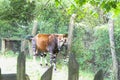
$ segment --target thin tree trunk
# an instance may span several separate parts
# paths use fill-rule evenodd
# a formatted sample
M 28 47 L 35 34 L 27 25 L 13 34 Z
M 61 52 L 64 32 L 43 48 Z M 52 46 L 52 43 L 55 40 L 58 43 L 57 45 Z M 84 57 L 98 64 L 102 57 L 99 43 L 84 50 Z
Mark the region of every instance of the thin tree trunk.
M 5 53 L 5 41 L 6 40 L 2 39 L 2 44 L 1 49 L 2 53 Z
M 71 18 L 70 19 L 69 27 L 68 38 L 68 51 L 67 49 L 69 55 L 70 52 L 71 53 L 72 40 L 73 34 L 74 22 L 74 20 L 76 16 L 76 14 L 72 14 Z
M 38 24 L 37 20 L 34 20 L 32 32 L 32 35 L 35 36 L 37 32 L 37 26 L 38 28 L 37 24 Z
M 21 43 L 21 52 L 24 51 L 25 52 L 26 40 L 22 40 Z
M 114 23 L 112 19 L 109 19 L 108 26 L 109 24 L 109 33 L 110 45 L 112 57 L 113 65 L 113 72 L 114 80 L 118 80 L 118 64 L 116 54 L 115 48 L 115 44 L 114 41 L 115 43 L 114 38 Z
M 37 32 L 38 24 L 37 20 L 34 20 L 32 31 L 31 35 L 34 36 L 35 36 Z M 29 53 L 31 57 L 33 55 L 32 46 L 32 42 L 31 41 L 32 40 L 28 41 L 29 49 Z

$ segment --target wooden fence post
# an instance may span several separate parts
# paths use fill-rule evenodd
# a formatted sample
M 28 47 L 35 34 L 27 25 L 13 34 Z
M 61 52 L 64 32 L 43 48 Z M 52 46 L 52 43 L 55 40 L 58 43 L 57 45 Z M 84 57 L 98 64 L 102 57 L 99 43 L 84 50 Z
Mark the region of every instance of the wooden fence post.
M 52 66 L 42 75 L 41 80 L 52 80 L 52 78 L 53 66 Z
M 0 80 L 2 80 L 1 75 L 1 67 L 0 70 Z
M 79 65 L 76 59 L 75 60 L 75 55 L 74 54 L 70 54 L 69 58 L 68 67 L 68 80 L 79 80 Z
M 103 70 L 101 69 L 95 74 L 94 79 L 95 80 L 103 80 Z
M 0 80 L 17 80 L 17 75 L 15 74 L 2 74 L 2 79 Z M 25 80 L 30 80 L 28 75 L 26 73 L 25 78 Z
M 24 52 L 23 52 L 19 53 L 19 55 L 17 61 L 17 80 L 25 80 L 25 56 Z
M 1 67 L 0 70 L 0 80 L 30 80 L 29 76 L 26 74 L 25 73 L 25 56 L 23 52 L 19 54 L 17 62 L 17 75 L 15 74 L 1 74 Z

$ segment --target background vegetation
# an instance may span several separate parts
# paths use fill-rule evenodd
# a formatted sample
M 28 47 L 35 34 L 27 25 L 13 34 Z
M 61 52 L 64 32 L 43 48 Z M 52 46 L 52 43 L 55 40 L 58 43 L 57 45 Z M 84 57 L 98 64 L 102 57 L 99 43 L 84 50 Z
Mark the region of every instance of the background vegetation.
M 25 38 L 25 36 L 30 35 L 32 30 L 33 25 L 33 21 L 36 20 L 38 21 L 38 28 L 37 33 L 68 33 L 68 30 L 70 17 L 73 13 L 77 14 L 75 21 L 74 33 L 72 34 L 74 35 L 73 39 L 72 52 L 76 54 L 77 55 L 77 59 L 80 65 L 80 69 L 82 70 L 94 72 L 100 68 L 104 69 L 105 78 L 106 77 L 110 79 L 108 80 L 112 80 L 111 73 L 112 60 L 110 50 L 109 38 L 108 31 L 108 20 L 111 16 L 114 20 L 115 30 L 114 29 L 115 41 L 115 47 L 117 55 L 117 58 L 119 61 L 120 57 L 120 53 L 119 55 L 120 49 L 120 2 L 117 0 L 46 0 L 48 1 L 42 0 L 25 0 L 27 1 L 21 0 L 0 0 L 0 38 L 5 37 L 12 38 Z

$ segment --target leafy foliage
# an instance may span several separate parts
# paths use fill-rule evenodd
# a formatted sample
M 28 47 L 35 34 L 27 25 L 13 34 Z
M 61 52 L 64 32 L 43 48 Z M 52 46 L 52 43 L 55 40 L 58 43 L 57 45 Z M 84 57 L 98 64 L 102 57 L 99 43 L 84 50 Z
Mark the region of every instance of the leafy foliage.
M 7 6 L 3 8 L 6 8 L 4 12 L 0 13 L 2 15 L 4 15 L 0 18 L 3 20 L 7 20 L 12 24 L 18 23 L 23 25 L 27 25 L 29 21 L 33 20 L 34 16 L 33 12 L 35 8 L 35 2 L 33 1 L 34 2 L 29 2 L 22 0 L 10 0 L 7 2 L 5 3 L 9 3 L 8 2 L 10 3 L 4 6 Z
M 97 6 L 103 9 L 107 12 L 109 12 L 112 8 L 116 8 L 118 3 L 120 2 L 117 0 L 108 0 L 110 1 L 106 0 L 101 0 L 103 1 L 99 0 L 75 0 L 76 4 L 80 6 L 82 6 L 87 3 L 89 3 L 93 5 L 93 6 Z
M 38 26 L 39 26 L 38 31 L 40 33 L 67 33 L 67 31 L 68 27 L 67 27 L 69 22 L 69 18 L 67 18 L 67 16 L 64 11 L 64 9 L 60 9 L 62 8 L 58 6 L 57 8 L 55 5 L 55 3 L 50 2 L 48 3 L 47 4 L 47 5 L 40 4 L 41 6 L 40 7 L 40 11 L 43 11 L 41 12 L 37 12 L 39 13 L 37 17 L 38 21 L 39 21 Z
M 3 0 L 5 1 L 1 1 L 0 6 L 1 6 L 0 11 L 0 16 L 1 14 L 0 19 L 0 27 L 1 37 L 22 37 L 26 34 L 28 34 L 28 28 L 29 22 L 31 22 L 34 18 L 34 14 L 35 16 L 34 12 L 35 6 L 35 2 L 33 1 L 34 2 L 29 2 L 22 0 Z M 8 32 L 6 33 L 3 32 Z

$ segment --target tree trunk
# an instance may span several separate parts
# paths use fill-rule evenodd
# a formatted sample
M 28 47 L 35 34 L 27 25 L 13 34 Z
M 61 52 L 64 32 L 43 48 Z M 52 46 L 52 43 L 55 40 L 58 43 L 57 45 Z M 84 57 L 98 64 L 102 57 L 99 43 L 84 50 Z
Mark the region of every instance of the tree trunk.
M 35 36 L 37 32 L 38 24 L 37 20 L 34 20 L 32 31 L 31 35 L 34 36 Z M 28 42 L 29 48 L 29 52 L 30 56 L 33 56 L 32 45 L 32 43 L 30 39 Z
M 5 51 L 5 41 L 6 40 L 2 39 L 2 43 L 1 50 L 3 54 Z
M 37 32 L 37 26 L 38 28 L 37 23 L 37 22 L 38 21 L 34 20 L 32 32 L 32 36 L 35 36 Z
M 115 43 L 114 38 L 114 23 L 112 19 L 109 19 L 108 26 L 109 24 L 109 35 L 110 45 L 112 57 L 113 67 L 113 74 L 114 80 L 118 80 L 118 64 L 116 54 L 115 48 L 115 44 L 114 41 Z
M 69 27 L 68 36 L 68 51 L 67 49 L 69 55 L 70 52 L 71 53 L 72 40 L 73 34 L 74 22 L 74 20 L 76 16 L 76 14 L 72 14 L 71 18 L 70 19 Z
M 26 42 L 26 40 L 22 40 L 21 43 L 21 52 L 25 52 Z

